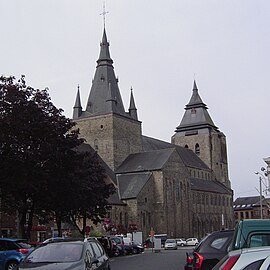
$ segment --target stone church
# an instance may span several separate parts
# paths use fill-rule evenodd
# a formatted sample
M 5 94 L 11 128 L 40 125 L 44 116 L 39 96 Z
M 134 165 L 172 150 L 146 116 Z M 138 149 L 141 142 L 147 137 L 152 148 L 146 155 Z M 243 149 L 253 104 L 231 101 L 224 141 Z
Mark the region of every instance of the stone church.
M 172 132 L 171 143 L 142 135 L 142 122 L 138 119 L 134 96 L 131 89 L 129 109 L 125 111 L 117 79 L 114 72 L 113 61 L 110 54 L 105 28 L 100 46 L 100 52 L 85 111 L 82 109 L 79 88 L 73 110 L 73 119 L 77 124 L 82 137 L 86 139 L 88 146 L 95 150 L 111 171 L 111 178 L 117 190 L 117 194 L 110 198 L 111 209 L 107 219 L 111 223 L 120 225 L 127 230 L 132 224 L 138 231 L 142 231 L 145 239 L 149 234 L 152 227 L 155 233 L 166 233 L 171 237 L 202 237 L 210 231 L 234 227 L 233 212 L 233 193 L 228 174 L 228 165 L 226 143 L 226 137 L 214 123 L 208 112 L 206 104 L 201 100 L 195 80 L 191 98 L 186 106 L 184 115 L 178 127 Z

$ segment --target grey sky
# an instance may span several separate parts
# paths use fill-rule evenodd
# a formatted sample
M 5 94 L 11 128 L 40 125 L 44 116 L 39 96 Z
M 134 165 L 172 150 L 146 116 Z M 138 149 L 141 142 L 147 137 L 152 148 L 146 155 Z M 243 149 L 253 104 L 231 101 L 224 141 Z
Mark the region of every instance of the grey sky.
M 139 118 L 142 122 L 144 135 L 169 141 L 184 114 L 184 108 L 191 96 L 194 76 L 202 99 L 208 106 L 210 114 L 214 122 L 227 137 L 229 164 L 229 174 L 236 197 L 254 195 L 258 195 L 259 178 L 253 173 L 265 165 L 263 158 L 270 156 L 269 143 L 269 106 L 270 95 L 269 84 L 270 56 L 269 52 L 270 44 L 270 0 L 264 0 L 146 0 L 106 0 L 106 8 L 109 12 L 106 17 L 106 29 L 115 70 L 126 111 L 129 105 L 130 88 L 132 85 Z M 0 74 L 19 76 L 24 73 L 28 84 L 36 88 L 49 87 L 49 92 L 54 104 L 63 109 L 66 116 L 71 117 L 78 84 L 80 84 L 82 103 L 84 110 L 86 104 L 99 53 L 99 45 L 103 30 L 102 8 L 103 0 L 0 0 L 0 23 L 1 27 Z

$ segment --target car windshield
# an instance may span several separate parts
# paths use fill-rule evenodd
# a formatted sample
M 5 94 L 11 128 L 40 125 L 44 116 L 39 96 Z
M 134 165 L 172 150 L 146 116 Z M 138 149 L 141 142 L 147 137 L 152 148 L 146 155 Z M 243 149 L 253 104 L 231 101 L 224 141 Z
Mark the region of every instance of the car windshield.
M 175 243 L 175 240 L 173 239 L 170 239 L 166 240 L 166 243 Z
M 29 263 L 56 262 L 70 262 L 79 261 L 81 257 L 83 248 L 83 244 L 69 243 L 53 243 L 51 244 L 43 245 L 34 250 L 25 260 L 25 262 Z

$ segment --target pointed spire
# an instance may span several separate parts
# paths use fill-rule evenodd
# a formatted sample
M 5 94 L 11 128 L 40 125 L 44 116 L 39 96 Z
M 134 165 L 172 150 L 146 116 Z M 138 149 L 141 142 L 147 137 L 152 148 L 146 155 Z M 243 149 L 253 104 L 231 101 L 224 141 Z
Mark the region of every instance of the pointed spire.
M 129 109 L 129 113 L 132 118 L 138 120 L 137 114 L 137 110 L 136 108 L 134 99 L 133 94 L 133 90 L 131 86 L 130 104 Z
M 193 90 L 198 90 L 196 83 L 196 80 L 194 78 Z
M 190 106 L 194 107 L 194 106 L 202 104 L 202 105 L 206 106 L 203 102 L 198 92 L 198 90 L 197 85 L 195 80 L 194 79 L 193 88 L 193 93 L 191 98 L 189 102 L 186 106 Z
M 208 109 L 206 105 L 202 100 L 198 92 L 196 81 L 194 80 L 193 86 L 193 90 L 191 98 L 188 104 L 186 105 L 185 110 L 186 110 L 184 115 L 179 126 L 176 128 L 176 132 L 186 131 L 190 131 L 191 132 L 192 130 L 197 132 L 198 129 L 209 127 L 218 130 L 211 118 L 207 110 Z
M 80 97 L 80 93 L 79 89 L 80 87 L 78 84 L 78 88 L 76 97 L 75 104 L 73 108 L 73 119 L 77 119 L 81 116 L 82 112 L 82 109 Z
M 124 108 L 120 92 L 118 85 L 118 80 L 117 80 L 114 72 L 113 61 L 110 57 L 109 47 L 109 43 L 107 41 L 107 37 L 106 32 L 104 27 L 103 37 L 102 38 L 100 53 L 96 68 L 94 79 L 92 82 L 92 86 L 89 95 L 86 109 L 87 113 L 93 114 L 116 113 L 122 115 L 127 115 Z
M 113 60 L 111 59 L 109 49 L 109 42 L 107 41 L 107 37 L 105 27 L 104 28 L 103 34 L 102 41 L 100 44 L 100 48 L 101 46 L 99 58 L 97 61 L 98 65 L 103 64 L 103 61 L 106 61 L 106 64 L 110 64 L 111 65 L 113 64 Z

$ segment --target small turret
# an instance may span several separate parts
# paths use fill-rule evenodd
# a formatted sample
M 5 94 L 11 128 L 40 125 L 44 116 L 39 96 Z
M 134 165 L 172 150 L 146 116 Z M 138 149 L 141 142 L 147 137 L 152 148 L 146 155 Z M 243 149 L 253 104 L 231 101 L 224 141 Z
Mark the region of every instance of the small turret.
M 73 119 L 78 119 L 80 117 L 82 113 L 82 109 L 80 97 L 79 84 L 78 86 L 77 95 L 76 97 L 75 104 L 73 108 Z
M 133 90 L 131 86 L 130 104 L 129 109 L 129 114 L 133 119 L 138 120 L 137 113 L 137 108 L 136 108 L 134 99 L 133 94 Z

